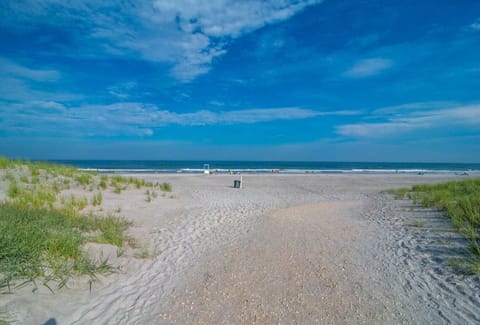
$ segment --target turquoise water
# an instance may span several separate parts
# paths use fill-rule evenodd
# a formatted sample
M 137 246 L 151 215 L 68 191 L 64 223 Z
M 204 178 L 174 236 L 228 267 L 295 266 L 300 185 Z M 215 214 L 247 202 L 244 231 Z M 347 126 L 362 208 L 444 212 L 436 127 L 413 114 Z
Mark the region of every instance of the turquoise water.
M 114 173 L 203 173 L 204 165 L 208 163 L 210 170 L 220 173 L 269 173 L 294 174 L 317 173 L 414 173 L 457 173 L 480 174 L 480 163 L 403 163 L 381 162 L 299 162 L 277 161 L 168 161 L 140 160 L 136 161 L 114 160 L 59 160 L 53 162 L 71 165 L 83 169 Z

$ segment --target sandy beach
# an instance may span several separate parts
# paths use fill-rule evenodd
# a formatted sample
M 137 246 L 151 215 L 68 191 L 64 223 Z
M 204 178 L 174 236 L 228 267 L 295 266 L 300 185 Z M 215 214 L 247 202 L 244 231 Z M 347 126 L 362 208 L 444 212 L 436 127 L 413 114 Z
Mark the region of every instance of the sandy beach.
M 105 192 L 102 207 L 106 211 L 119 211 L 134 224 L 127 232 L 145 246 L 148 258 L 118 257 L 108 247 L 94 248 L 103 256 L 107 255 L 120 270 L 91 283 L 83 279 L 72 279 L 67 286 L 52 293 L 43 286 L 33 294 L 31 286 L 0 296 L 0 307 L 14 323 L 23 324 L 340 324 L 470 324 L 480 323 L 480 276 L 465 276 L 450 266 L 451 258 L 464 254 L 467 245 L 438 212 L 418 207 L 405 200 L 395 200 L 384 190 L 417 184 L 447 181 L 462 176 L 448 175 L 355 174 L 289 175 L 243 175 L 243 189 L 232 188 L 237 175 L 188 175 L 137 174 L 132 175 L 153 182 L 169 182 L 174 190 L 147 203 L 143 192 L 131 188 L 121 193 Z M 6 188 L 0 188 L 0 197 L 4 197 Z M 417 221 L 422 221 L 422 227 L 414 226 Z

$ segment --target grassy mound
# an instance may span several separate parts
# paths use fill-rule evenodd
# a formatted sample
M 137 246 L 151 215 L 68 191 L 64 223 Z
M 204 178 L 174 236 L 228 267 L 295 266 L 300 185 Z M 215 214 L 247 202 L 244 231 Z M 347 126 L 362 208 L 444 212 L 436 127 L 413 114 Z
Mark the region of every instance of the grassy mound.
M 67 279 L 73 275 L 87 274 L 93 277 L 96 272 L 109 270 L 106 262 L 99 266 L 95 265 L 82 252 L 80 248 L 86 241 L 106 242 L 122 246 L 124 238 L 123 232 L 128 225 L 126 221 L 112 217 L 106 218 L 95 217 L 67 216 L 59 211 L 40 208 L 32 208 L 23 206 L 17 203 L 5 203 L 0 205 L 0 289 L 10 288 L 11 283 L 20 281 L 20 285 L 30 282 L 35 283 L 36 278 L 42 278 L 45 285 L 52 280 L 59 282 L 60 286 L 64 285 Z M 84 234 L 95 233 L 96 239 Z
M 109 190 L 119 194 L 124 189 L 148 187 L 153 194 L 155 188 L 165 192 L 171 190 L 170 185 L 149 183 L 138 179 L 103 175 L 93 172 L 82 171 L 72 167 L 47 163 L 12 160 L 0 156 L 0 180 L 6 187 L 6 199 L 0 203 L 0 291 L 9 291 L 15 287 L 41 280 L 47 287 L 50 281 L 58 282 L 62 287 L 71 276 L 88 274 L 94 279 L 95 273 L 110 270 L 106 263 L 95 265 L 80 249 L 86 242 L 113 244 L 121 248 L 128 239 L 124 233 L 130 222 L 111 214 L 97 215 L 85 210 L 102 205 L 104 192 Z M 71 189 L 79 189 L 91 197 L 90 201 L 86 196 L 76 196 L 67 193 Z

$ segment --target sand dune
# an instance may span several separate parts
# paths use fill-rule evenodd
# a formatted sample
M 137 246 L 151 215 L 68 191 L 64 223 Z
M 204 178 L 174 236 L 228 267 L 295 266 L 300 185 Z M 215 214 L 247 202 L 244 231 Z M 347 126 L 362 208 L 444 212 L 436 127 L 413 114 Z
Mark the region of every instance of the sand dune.
M 136 223 L 130 232 L 155 252 L 155 256 L 145 260 L 130 260 L 124 264 L 123 273 L 101 278 L 89 289 L 80 282 L 53 295 L 46 289 L 33 294 L 28 288 L 1 297 L 0 304 L 13 319 L 23 324 L 41 324 L 48 320 L 61 324 L 95 324 L 276 323 L 320 324 L 395 323 L 480 323 L 480 278 L 462 275 L 448 265 L 449 258 L 462 252 L 464 241 L 453 232 L 445 231 L 450 225 L 435 212 L 416 208 L 404 201 L 395 201 L 380 190 L 423 182 L 445 181 L 453 176 L 407 175 L 258 175 L 244 176 L 244 189 L 232 188 L 234 175 L 139 175 L 151 181 L 170 182 L 174 190 L 172 197 L 159 198 L 150 203 L 128 191 L 119 195 L 103 196 L 105 209 L 120 207 L 124 215 Z M 424 220 L 425 227 L 413 227 L 413 221 Z

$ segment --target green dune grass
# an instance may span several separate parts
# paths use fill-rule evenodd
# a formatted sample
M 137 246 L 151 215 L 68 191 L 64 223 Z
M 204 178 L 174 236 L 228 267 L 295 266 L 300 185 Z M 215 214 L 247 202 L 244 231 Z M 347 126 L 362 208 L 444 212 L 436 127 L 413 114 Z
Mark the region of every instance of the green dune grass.
M 30 282 L 34 283 L 40 277 L 45 285 L 52 280 L 57 281 L 61 287 L 73 275 L 87 274 L 93 277 L 96 272 L 109 270 L 106 264 L 98 266 L 91 262 L 86 255 L 82 253 L 80 247 L 88 241 L 103 242 L 122 245 L 125 239 L 123 233 L 129 223 L 120 219 L 95 217 L 69 216 L 59 211 L 41 208 L 27 207 L 17 203 L 5 203 L 0 205 L 0 289 L 11 289 L 12 282 L 19 286 Z M 95 237 L 90 237 L 84 234 L 99 232 Z
M 469 273 L 480 274 L 480 178 L 476 178 L 431 185 L 415 185 L 410 189 L 400 189 L 392 191 L 396 198 L 406 198 L 410 199 L 416 204 L 420 204 L 424 207 L 432 207 L 437 208 L 443 212 L 452 222 L 455 227 L 465 238 L 469 242 L 471 257 L 465 268 Z
M 99 175 L 98 173 L 78 170 L 73 167 L 47 163 L 12 160 L 0 156 L 0 175 L 7 186 L 6 199 L 0 203 L 0 291 L 9 292 L 14 288 L 29 283 L 35 284 L 39 281 L 48 287 L 50 281 L 57 282 L 61 288 L 69 278 L 76 275 L 89 275 L 94 279 L 96 273 L 110 270 L 106 262 L 96 266 L 80 249 L 86 242 L 109 243 L 121 247 L 132 240 L 124 234 L 130 223 L 123 219 L 112 215 L 100 216 L 84 212 L 90 203 L 92 207 L 101 205 L 103 201 L 102 191 L 111 190 L 117 194 L 131 186 L 137 189 L 144 187 L 171 190 L 171 186 L 157 185 L 139 179 L 116 176 Z M 86 196 L 62 195 L 62 191 L 72 187 L 76 187 L 93 192 L 89 201 Z

